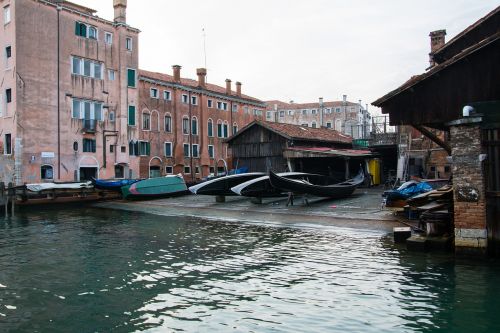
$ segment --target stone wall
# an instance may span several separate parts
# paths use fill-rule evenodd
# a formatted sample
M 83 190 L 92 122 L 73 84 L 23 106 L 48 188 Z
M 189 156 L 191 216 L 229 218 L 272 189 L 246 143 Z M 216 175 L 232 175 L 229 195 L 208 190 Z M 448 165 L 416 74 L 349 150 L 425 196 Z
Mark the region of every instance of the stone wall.
M 485 252 L 487 244 L 487 236 L 485 188 L 484 173 L 480 156 L 482 153 L 480 119 L 464 119 L 454 122 L 450 129 L 453 161 L 454 208 L 455 238 L 455 247 L 457 252 Z

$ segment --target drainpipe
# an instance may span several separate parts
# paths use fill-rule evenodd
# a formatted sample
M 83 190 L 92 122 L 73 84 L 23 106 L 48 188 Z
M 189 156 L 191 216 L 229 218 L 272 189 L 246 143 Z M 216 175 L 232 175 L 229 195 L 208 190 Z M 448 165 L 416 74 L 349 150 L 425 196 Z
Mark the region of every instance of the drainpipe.
M 61 178 L 61 159 L 60 155 L 61 153 L 60 130 L 60 12 L 62 8 L 59 3 L 57 6 L 57 146 L 58 166 L 57 179 L 60 180 Z
M 194 182 L 193 158 L 192 139 L 192 110 L 191 91 L 188 92 L 188 97 L 189 117 L 188 129 L 189 131 L 189 143 L 190 155 L 189 153 L 190 159 L 190 165 L 191 181 Z M 199 155 L 199 150 L 198 152 Z M 198 148 L 199 149 L 199 145 Z

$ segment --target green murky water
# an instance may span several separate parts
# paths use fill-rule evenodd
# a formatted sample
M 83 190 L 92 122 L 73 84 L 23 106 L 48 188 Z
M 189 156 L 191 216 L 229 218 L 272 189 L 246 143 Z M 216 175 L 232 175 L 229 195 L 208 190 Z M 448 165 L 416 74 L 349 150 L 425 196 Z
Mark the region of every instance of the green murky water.
M 429 255 L 409 252 L 392 244 L 389 237 L 383 233 L 316 226 L 309 227 L 299 226 L 292 227 L 193 220 L 96 209 L 83 209 L 19 214 L 14 218 L 0 221 L 0 332 L 129 332 L 140 331 L 163 332 L 179 331 L 196 332 L 499 332 L 500 324 L 497 315 L 500 308 L 500 264 L 494 261 L 456 260 L 450 255 Z

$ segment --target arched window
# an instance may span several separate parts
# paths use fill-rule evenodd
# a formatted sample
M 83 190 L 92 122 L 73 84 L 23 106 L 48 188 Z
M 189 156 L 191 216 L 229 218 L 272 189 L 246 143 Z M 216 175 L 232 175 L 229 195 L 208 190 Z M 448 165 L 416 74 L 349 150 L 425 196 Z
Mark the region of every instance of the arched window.
M 208 125 L 207 129 L 208 137 L 213 137 L 213 121 L 212 119 L 208 119 Z
M 217 125 L 217 137 L 222 138 L 224 133 L 223 130 L 223 124 L 221 120 L 218 120 Z
M 164 118 L 164 126 L 165 132 L 172 132 L 172 118 L 170 114 L 166 114 Z
M 53 180 L 54 177 L 53 172 L 53 167 L 50 165 L 42 165 L 41 168 L 41 179 L 44 180 Z
M 224 138 L 227 138 L 228 136 L 228 122 L 226 121 L 224 121 L 224 127 L 223 125 L 224 131 Z
M 232 128 L 232 135 L 235 135 L 238 131 L 238 126 L 236 122 L 234 122 Z
M 151 128 L 151 116 L 149 112 L 143 112 L 142 115 L 142 130 L 150 130 Z
M 198 135 L 198 121 L 196 117 L 192 117 L 191 124 L 191 131 L 192 135 Z
M 189 134 L 189 119 L 186 115 L 184 118 L 183 116 L 182 128 L 183 134 Z

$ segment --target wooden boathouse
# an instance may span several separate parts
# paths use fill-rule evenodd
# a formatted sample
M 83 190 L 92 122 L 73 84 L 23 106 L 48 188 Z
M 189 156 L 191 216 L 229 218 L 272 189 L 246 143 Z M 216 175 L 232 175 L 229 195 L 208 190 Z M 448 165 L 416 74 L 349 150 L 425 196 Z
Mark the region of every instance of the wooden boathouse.
M 372 103 L 390 116 L 391 125 L 410 125 L 448 151 L 451 166 L 454 192 L 453 201 L 455 248 L 457 253 L 483 253 L 500 254 L 500 55 L 500 7 L 497 8 L 446 43 L 444 41 L 445 30 L 431 32 L 431 41 L 430 66 L 427 72 L 411 78 L 404 84 Z M 445 135 L 441 137 L 436 135 L 436 131 L 444 131 Z
M 368 150 L 352 150 L 352 137 L 328 128 L 314 128 L 290 124 L 258 121 L 254 121 L 242 129 L 236 134 L 227 140 L 234 162 L 233 167 L 248 167 L 250 171 L 267 171 L 272 170 L 276 172 L 293 171 L 301 171 L 349 177 L 349 174 L 355 174 L 359 169 L 359 163 L 373 154 Z

